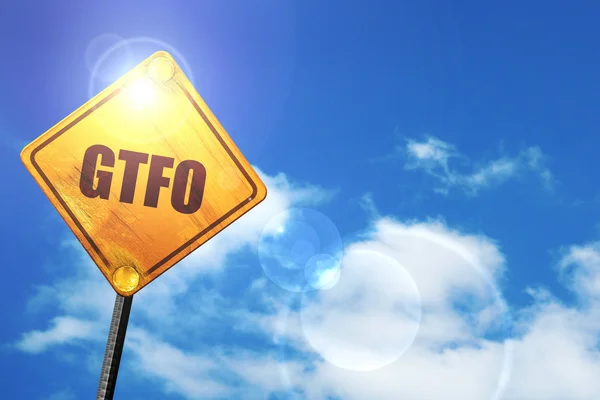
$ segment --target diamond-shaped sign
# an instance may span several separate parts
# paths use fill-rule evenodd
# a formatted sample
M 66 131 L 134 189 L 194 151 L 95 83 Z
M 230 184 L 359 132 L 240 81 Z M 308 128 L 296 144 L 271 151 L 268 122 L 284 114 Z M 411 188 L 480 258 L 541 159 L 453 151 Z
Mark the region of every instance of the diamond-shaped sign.
M 171 56 L 163 51 L 154 54 L 23 149 L 21 159 L 117 293 L 127 297 L 135 293 L 266 198 L 266 187 L 228 135 Z

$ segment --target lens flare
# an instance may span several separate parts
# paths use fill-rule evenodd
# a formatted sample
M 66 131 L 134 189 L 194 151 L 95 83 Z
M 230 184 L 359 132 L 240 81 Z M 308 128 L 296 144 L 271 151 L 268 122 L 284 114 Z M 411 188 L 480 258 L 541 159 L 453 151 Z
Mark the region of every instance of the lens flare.
M 421 305 L 419 292 L 415 283 L 406 270 L 394 259 L 381 253 L 373 251 L 351 249 L 344 256 L 342 263 L 343 272 L 336 286 L 327 291 L 304 294 L 301 312 L 302 324 L 306 338 L 312 347 L 328 362 L 340 368 L 356 371 L 369 371 L 381 368 L 397 360 L 411 345 L 419 330 L 421 319 Z
M 160 142 L 177 131 L 195 109 L 189 104 L 169 105 L 169 93 L 177 89 L 177 85 L 172 82 L 175 72 L 175 67 L 167 57 L 157 57 L 147 66 L 146 77 L 154 83 L 154 92 L 150 91 L 151 86 L 135 83 L 130 95 L 122 99 L 120 95 L 115 97 L 113 101 L 126 103 L 121 106 L 130 107 L 132 112 L 125 116 L 121 122 L 134 126 L 141 120 L 153 120 L 158 124 L 165 121 L 160 118 L 162 112 L 169 113 L 175 121 L 169 121 L 169 128 L 162 126 L 160 134 L 154 129 L 137 134 L 128 131 L 125 139 L 133 143 L 153 143 Z M 113 82 L 117 80 L 150 55 L 159 51 L 165 51 L 174 56 L 185 75 L 194 84 L 193 72 L 183 56 L 177 49 L 165 42 L 149 37 L 136 37 L 117 41 L 117 37 L 110 35 L 94 41 L 101 44 L 91 43 L 88 59 L 94 62 L 88 86 L 88 94 L 90 99 Z M 122 126 L 114 123 L 100 109 L 92 114 L 102 125 L 106 132 L 112 135 L 122 137 L 123 133 Z M 96 54 L 103 50 L 102 54 Z
M 281 363 L 280 376 L 282 384 L 290 391 L 294 391 L 300 379 L 306 378 L 294 365 L 300 351 L 304 360 L 321 373 L 335 373 L 339 380 L 353 381 L 362 374 L 401 386 L 410 385 L 415 376 L 414 369 L 424 358 L 437 357 L 449 363 L 429 377 L 425 374 L 417 378 L 434 380 L 457 360 L 452 356 L 460 352 L 467 354 L 476 348 L 486 352 L 484 357 L 473 359 L 468 371 L 490 370 L 489 392 L 478 396 L 490 400 L 502 399 L 510 378 L 515 347 L 513 339 L 515 324 L 510 310 L 491 272 L 496 259 L 436 230 L 415 226 L 404 226 L 348 246 L 341 264 L 342 273 L 338 283 L 330 290 L 304 292 L 299 308 L 294 297 L 290 296 L 286 311 L 280 314 L 275 339 L 279 344 Z M 452 399 L 457 395 L 454 381 L 437 381 L 436 385 Z M 302 328 L 306 342 L 297 338 L 298 324 Z M 307 344 L 315 352 L 306 352 Z M 414 293 L 412 280 L 419 290 Z M 417 293 L 422 306 L 418 308 Z
M 258 253 L 261 265 L 267 277 L 274 283 L 284 289 L 295 292 L 304 292 L 309 290 L 322 289 L 335 284 L 335 275 L 339 273 L 339 265 L 343 251 L 343 243 L 338 230 L 331 220 L 323 214 L 312 209 L 304 208 L 293 208 L 285 211 L 273 217 L 265 227 L 259 240 Z
M 135 81 L 125 88 L 126 95 L 127 95 L 132 106 L 138 110 L 141 110 L 152 104 L 152 103 L 156 96 L 156 89 L 151 79 L 147 77 L 141 77 Z
M 323 290 L 330 289 L 338 283 L 341 275 L 340 264 L 339 260 L 327 254 L 317 254 L 309 259 L 304 270 L 306 280 L 311 287 L 318 290 Z

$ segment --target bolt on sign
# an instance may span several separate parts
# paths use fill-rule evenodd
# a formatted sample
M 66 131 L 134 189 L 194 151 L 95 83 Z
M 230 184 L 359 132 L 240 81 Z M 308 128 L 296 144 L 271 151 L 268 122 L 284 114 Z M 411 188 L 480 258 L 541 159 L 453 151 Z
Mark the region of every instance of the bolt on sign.
M 157 52 L 24 148 L 21 154 L 22 161 L 117 293 L 123 296 L 133 295 L 153 280 L 262 201 L 267 195 L 266 187 L 207 106 L 171 55 L 165 52 Z

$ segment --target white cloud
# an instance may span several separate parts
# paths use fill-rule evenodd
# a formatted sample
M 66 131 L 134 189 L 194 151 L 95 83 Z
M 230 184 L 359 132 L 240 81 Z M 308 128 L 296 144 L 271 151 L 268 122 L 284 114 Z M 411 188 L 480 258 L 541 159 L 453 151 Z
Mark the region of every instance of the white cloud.
M 401 358 L 383 368 L 368 372 L 357 372 L 337 367 L 327 362 L 314 363 L 312 372 L 299 373 L 295 380 L 297 387 L 304 388 L 306 399 L 322 399 L 329 395 L 349 400 L 410 398 L 415 399 L 456 398 L 460 399 L 551 400 L 590 400 L 600 398 L 600 382 L 596 378 L 600 372 L 600 354 L 598 350 L 598 338 L 600 334 L 600 303 L 589 300 L 587 287 L 582 293 L 587 301 L 569 307 L 562 304 L 546 290 L 529 290 L 535 301 L 532 306 L 518 311 L 514 317 L 517 337 L 493 340 L 484 335 L 506 320 L 506 310 L 490 282 L 492 277 L 501 277 L 505 262 L 494 243 L 484 237 L 467 235 L 451 230 L 439 223 L 402 223 L 391 220 L 377 221 L 369 238 L 353 246 L 394 255 L 410 273 L 420 290 L 423 304 L 423 318 L 419 332 L 412 346 Z M 339 304 L 324 291 L 317 302 L 309 304 L 318 309 L 335 311 L 336 323 L 328 323 L 327 318 L 321 321 L 319 334 L 328 338 L 329 346 L 324 353 L 336 351 L 353 332 L 359 333 L 354 343 L 365 343 L 363 331 L 371 329 L 367 350 L 372 350 L 371 357 L 377 357 L 380 346 L 391 348 L 394 325 L 398 323 L 398 316 L 388 311 L 387 318 L 380 318 L 386 309 L 375 305 L 370 308 L 352 307 L 353 300 Z M 600 274 L 600 253 L 596 244 L 572 247 L 559 264 L 563 268 L 569 264 L 572 277 Z M 300 349 L 307 351 L 301 342 L 316 333 L 306 331 L 300 311 L 289 314 L 285 336 Z M 394 296 L 380 284 L 370 285 L 370 291 L 357 291 L 379 306 L 381 299 Z M 468 313 L 452 308 L 452 301 L 460 292 L 475 294 L 467 299 L 476 306 Z M 365 280 L 365 275 L 343 275 L 339 283 L 350 291 Z M 275 325 L 279 318 L 270 320 L 272 331 L 278 331 Z M 396 337 L 399 345 L 403 339 L 400 332 Z M 375 273 L 371 267 L 363 266 L 365 270 Z M 338 361 L 347 362 L 342 353 Z
M 135 356 L 135 360 L 130 363 L 134 372 L 147 377 L 160 379 L 164 385 L 167 393 L 177 393 L 189 399 L 193 399 L 222 397 L 232 391 L 224 384 L 219 383 L 210 377 L 211 373 L 218 369 L 218 364 L 207 355 L 198 355 L 186 354 L 181 350 L 152 336 L 143 330 L 133 328 L 128 333 L 127 344 Z
M 307 399 L 322 399 L 330 395 L 349 400 L 375 398 L 384 400 L 401 398 L 422 399 L 456 398 L 467 399 L 487 399 L 492 397 L 510 360 L 512 345 L 485 339 L 485 333 L 494 332 L 499 318 L 506 318 L 506 309 L 493 284 L 493 277 L 501 277 L 504 269 L 504 259 L 492 241 L 482 236 L 464 234 L 449 229 L 440 222 L 401 223 L 392 219 L 377 220 L 367 236 L 348 247 L 339 283 L 336 287 L 305 299 L 303 308 L 288 314 L 285 332 L 279 334 L 301 350 L 307 352 L 306 341 L 329 362 L 313 363 L 314 371 L 298 379 Z M 281 317 L 266 317 L 261 323 L 275 333 L 281 332 L 278 324 Z M 469 296 L 468 313 L 453 306 L 465 296 Z M 422 304 L 420 324 L 414 310 Z M 410 289 L 413 284 L 419 289 L 417 295 Z
M 547 189 L 551 189 L 554 183 L 554 179 L 551 172 L 545 165 L 545 157 L 539 147 L 529 147 L 522 151 L 518 155 L 511 157 L 506 156 L 484 162 L 473 162 L 458 152 L 455 146 L 436 138 L 430 136 L 421 141 L 408 139 L 401 152 L 406 158 L 405 168 L 409 170 L 422 170 L 437 180 L 436 192 L 447 194 L 451 189 L 459 189 L 470 195 L 476 195 L 482 189 L 499 185 L 526 172 L 532 172 L 538 176 Z M 462 171 L 451 167 L 452 160 L 462 161 L 463 166 Z
M 202 375 L 210 369 L 204 362 L 210 362 L 209 358 L 198 356 L 188 360 L 187 354 L 173 345 L 146 332 L 150 331 L 168 335 L 172 330 L 171 339 L 186 335 L 191 331 L 209 336 L 214 333 L 206 328 L 219 323 L 230 324 L 234 316 L 240 316 L 239 325 L 243 326 L 244 311 L 229 307 L 233 299 L 222 296 L 217 290 L 209 290 L 204 287 L 203 280 L 223 269 L 229 257 L 245 249 L 255 249 L 265 224 L 276 215 L 292 207 L 317 205 L 332 198 L 335 193 L 313 185 L 301 185 L 293 183 L 282 173 L 272 177 L 258 171 L 269 190 L 266 200 L 217 236 L 135 296 L 133 304 L 131 328 L 128 337 L 137 356 L 142 374 L 162 378 L 165 383 L 165 391 L 181 393 L 190 398 L 209 396 L 218 394 L 222 388 L 207 381 L 204 385 L 196 384 Z M 26 308 L 33 313 L 52 308 L 62 316 L 54 318 L 49 329 L 27 331 L 15 345 L 23 351 L 33 353 L 43 352 L 53 346 L 73 344 L 81 340 L 105 340 L 114 302 L 114 293 L 101 274 L 78 243 L 74 240 L 65 242 L 61 249 L 65 255 L 75 254 L 73 262 L 77 267 L 69 270 L 69 277 L 62 279 L 51 285 L 40 285 Z M 166 368 L 158 368 L 157 360 L 173 359 L 179 366 L 167 364 Z M 258 283 L 252 287 L 255 292 L 259 287 Z M 256 263 L 253 268 L 261 268 Z
M 582 246 L 571 246 L 559 264 L 559 270 L 568 283 L 576 292 L 581 298 L 588 299 L 600 300 L 600 242 L 595 242 Z
M 600 332 L 600 323 L 598 319 L 600 310 L 597 305 L 591 308 L 583 306 L 575 307 L 566 307 L 545 290 L 541 293 L 533 291 L 538 300 L 534 306 L 521 311 L 522 316 L 520 329 L 523 335 L 516 342 L 513 374 L 505 397 L 510 400 L 542 399 L 553 400 L 569 399 L 578 400 L 592 400 L 600 397 L 600 381 L 596 378 L 600 372 L 600 353 L 598 352 L 597 339 Z
M 320 292 L 316 299 L 311 296 L 305 298 L 300 312 L 305 339 L 329 362 L 342 368 L 366 371 L 380 368 L 396 360 L 409 348 L 418 331 L 421 320 L 421 306 L 419 292 L 409 273 L 394 259 L 381 253 L 361 249 L 349 248 L 342 262 L 343 275 L 337 285 L 331 289 Z
M 136 296 L 127 345 L 133 357 L 124 365 L 166 392 L 189 398 L 265 399 L 272 393 L 294 391 L 303 399 L 320 400 L 330 396 L 348 400 L 408 398 L 418 400 L 441 399 L 496 400 L 591 400 L 600 398 L 600 356 L 596 347 L 600 330 L 600 304 L 595 279 L 600 273 L 600 244 L 569 247 L 558 264 L 559 271 L 578 296 L 578 302 L 570 306 L 561 303 L 546 289 L 529 289 L 534 304 L 510 315 L 496 284 L 506 277 L 507 263 L 497 243 L 486 236 L 453 230 L 441 221 L 404 221 L 377 216 L 370 228 L 347 246 L 339 283 L 329 290 L 302 295 L 302 299 L 277 288 L 263 276 L 248 284 L 244 293 L 205 288 L 201 281 L 211 279 L 216 283 L 229 257 L 256 244 L 261 231 L 271 217 L 289 207 L 311 199 L 324 198 L 315 187 L 298 188 L 282 176 L 275 178 L 264 177 L 270 189 L 268 201 L 210 242 L 216 247 L 201 248 L 182 268 L 178 266 Z M 87 338 L 94 341 L 94 351 L 102 351 L 105 338 L 97 339 L 99 329 L 86 326 L 84 316 L 107 328 L 114 295 L 92 265 L 84 266 L 87 272 L 53 286 L 61 290 L 45 290 L 37 300 L 51 298 L 59 316 L 48 330 L 25 333 L 19 345 L 23 351 L 38 352 Z M 422 149 L 417 152 L 432 159 L 443 159 L 443 154 Z M 74 288 L 81 283 L 92 296 L 81 296 Z M 376 369 L 370 370 L 356 356 L 357 352 Z M 508 339 L 506 328 L 515 328 L 516 334 Z M 410 296 L 412 284 L 418 291 Z M 356 254 L 373 254 L 363 259 Z
M 46 330 L 35 330 L 25 333 L 16 345 L 21 350 L 28 353 L 40 353 L 53 346 L 60 345 L 83 339 L 97 338 L 98 325 L 91 321 L 81 320 L 67 316 L 63 316 L 54 318 L 51 323 L 51 327 Z
M 433 137 L 428 137 L 425 142 L 418 142 L 414 140 L 408 140 L 406 146 L 406 150 L 413 156 L 415 160 L 419 160 L 422 164 L 421 165 L 433 168 L 439 165 L 447 169 L 447 165 L 450 158 L 458 156 L 456 149 L 453 145 Z

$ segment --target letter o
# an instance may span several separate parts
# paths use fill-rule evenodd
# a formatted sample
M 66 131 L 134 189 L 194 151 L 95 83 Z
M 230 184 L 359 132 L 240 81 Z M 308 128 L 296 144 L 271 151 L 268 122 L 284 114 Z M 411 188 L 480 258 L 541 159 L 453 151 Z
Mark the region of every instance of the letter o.
M 206 169 L 201 163 L 193 160 L 187 160 L 180 163 L 177 167 L 175 173 L 171 197 L 171 204 L 176 211 L 186 214 L 191 214 L 195 212 L 200 208 L 202 201 L 206 178 Z M 186 190 L 188 183 L 190 171 L 192 171 L 191 183 L 187 205 L 185 201 Z

